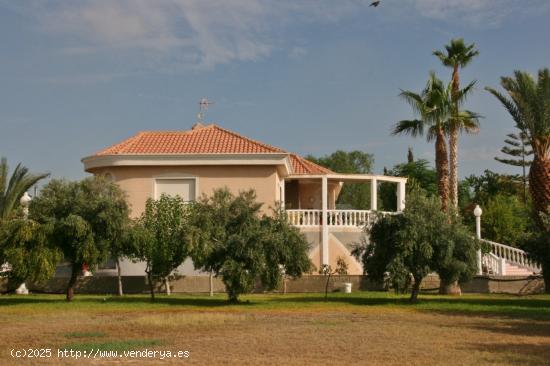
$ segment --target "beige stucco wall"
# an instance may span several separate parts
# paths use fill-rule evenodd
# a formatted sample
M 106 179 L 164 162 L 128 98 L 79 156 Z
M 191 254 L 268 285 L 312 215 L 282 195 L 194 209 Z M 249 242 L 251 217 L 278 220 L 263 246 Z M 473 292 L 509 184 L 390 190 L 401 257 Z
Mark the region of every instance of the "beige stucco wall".
M 209 195 L 216 189 L 226 187 L 233 193 L 237 194 L 242 190 L 255 189 L 257 196 L 257 201 L 263 203 L 262 212 L 269 212 L 279 199 L 279 179 L 276 166 L 157 166 L 135 167 L 128 166 L 126 167 L 114 167 L 95 169 L 90 173 L 97 174 L 110 173 L 114 179 L 128 195 L 128 201 L 131 206 L 131 217 L 137 217 L 142 213 L 145 207 L 145 203 L 148 198 L 153 198 L 154 192 L 154 182 L 156 178 L 196 178 L 196 193 L 198 198 L 204 194 Z
M 297 186 L 299 203 L 297 202 L 292 202 L 291 209 L 322 209 L 322 184 L 320 178 L 316 181 L 299 181 Z M 335 182 L 329 182 L 327 187 L 328 197 L 328 209 L 334 209 L 336 200 L 340 191 L 340 185 Z
M 329 228 L 329 245 L 328 249 L 329 255 L 329 264 L 333 269 L 337 269 L 337 263 L 338 257 L 342 257 L 348 265 L 348 274 L 353 275 L 359 275 L 363 274 L 362 265 L 358 262 L 356 258 L 351 255 L 351 250 L 354 244 L 359 243 L 365 234 L 359 229 L 335 228 Z M 322 244 L 321 227 L 303 227 L 299 229 L 305 235 L 306 239 L 310 244 L 310 251 L 309 256 L 316 269 L 315 274 L 322 266 Z

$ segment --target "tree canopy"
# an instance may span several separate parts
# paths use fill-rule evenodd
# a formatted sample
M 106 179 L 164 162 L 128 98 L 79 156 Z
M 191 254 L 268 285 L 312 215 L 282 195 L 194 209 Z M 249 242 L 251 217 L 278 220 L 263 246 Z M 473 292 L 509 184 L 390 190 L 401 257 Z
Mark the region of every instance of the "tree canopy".
M 84 264 L 93 267 L 100 264 L 106 260 L 109 254 L 112 241 L 119 240 L 123 235 L 129 212 L 124 193 L 116 184 L 108 181 L 102 177 L 94 177 L 75 182 L 60 180 L 52 180 L 31 203 L 30 212 L 30 218 L 41 224 L 46 224 L 52 226 L 50 239 L 63 255 L 63 259 L 71 264 L 72 270 L 71 278 L 67 288 L 67 301 L 72 300 L 75 284 Z
M 393 215 L 381 216 L 373 226 L 369 233 L 370 240 L 357 248 L 354 253 L 362 262 L 365 270 L 374 280 L 383 281 L 387 280 L 398 291 L 405 291 L 412 284 L 411 301 L 416 301 L 419 293 L 422 279 L 431 272 L 437 272 L 445 283 L 451 283 L 455 281 L 465 281 L 471 278 L 476 270 L 476 251 L 479 247 L 479 243 L 470 234 L 455 215 L 451 217 L 440 210 L 440 201 L 434 197 L 428 197 L 420 190 L 415 190 L 409 193 L 407 206 L 402 215 Z
M 256 202 L 254 191 L 241 192 L 236 197 L 225 188 L 213 192 L 211 197 L 204 196 L 193 205 L 192 212 L 189 216 L 191 254 L 195 267 L 222 277 L 230 301 L 236 302 L 241 294 L 252 291 L 258 279 L 267 291 L 274 289 L 279 285 L 283 275 L 297 277 L 311 269 L 308 254 L 309 245 L 298 229 L 288 224 L 283 210 L 277 209 L 273 217 L 266 215 L 260 216 L 261 204 Z
M 349 152 L 339 150 L 329 155 L 324 156 L 317 158 L 309 155 L 305 158 L 337 173 L 350 174 L 367 174 L 372 172 L 372 167 L 374 163 L 373 155 L 368 153 L 356 150 Z M 363 183 L 354 184 L 350 183 L 346 183 L 342 188 L 337 200 L 336 204 L 340 206 L 345 206 L 356 209 L 370 209 L 370 190 L 369 186 Z
M 133 226 L 127 238 L 134 250 L 133 258 L 145 261 L 151 294 L 151 298 L 154 299 L 154 282 L 160 280 L 165 282 L 167 293 L 170 293 L 170 285 L 167 278 L 190 255 L 190 248 L 187 239 L 189 208 L 180 196 L 172 197 L 163 194 L 159 200 L 147 199 L 145 210 L 139 219 L 135 221 Z

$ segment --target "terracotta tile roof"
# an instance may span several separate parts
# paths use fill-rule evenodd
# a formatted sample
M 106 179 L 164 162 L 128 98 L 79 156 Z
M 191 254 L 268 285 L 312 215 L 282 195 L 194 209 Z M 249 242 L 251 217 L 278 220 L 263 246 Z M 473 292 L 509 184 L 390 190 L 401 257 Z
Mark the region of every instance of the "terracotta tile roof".
M 301 157 L 301 156 L 294 154 L 290 155 L 294 174 L 335 174 L 330 170 L 321 166 Z
M 199 125 L 188 131 L 143 131 L 121 142 L 96 153 L 95 156 L 114 155 L 141 155 L 170 154 L 238 154 L 271 153 L 288 153 L 281 149 L 246 137 L 213 124 L 206 126 Z M 329 174 L 333 172 L 309 161 L 295 154 L 289 154 L 294 174 Z

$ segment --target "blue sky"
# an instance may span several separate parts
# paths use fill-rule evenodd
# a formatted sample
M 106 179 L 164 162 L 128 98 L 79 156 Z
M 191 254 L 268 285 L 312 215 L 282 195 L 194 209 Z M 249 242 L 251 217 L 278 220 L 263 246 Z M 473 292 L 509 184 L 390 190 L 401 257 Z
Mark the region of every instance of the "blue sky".
M 300 154 L 326 155 L 338 149 L 366 151 L 375 155 L 375 173 L 405 160 L 407 148 L 412 145 L 417 156 L 433 161 L 433 146 L 420 139 L 389 136 L 390 127 L 397 121 L 413 117 L 410 109 L 398 96 L 400 89 L 421 90 L 431 69 L 447 80 L 450 74 L 431 53 L 456 36 L 477 44 L 481 54 L 462 74 L 463 82 L 478 79 L 478 89 L 470 98 L 466 107 L 484 115 L 480 134 L 460 139 L 460 176 L 481 173 L 485 168 L 503 172 L 517 172 L 493 160 L 498 153 L 506 133 L 513 132 L 513 122 L 496 100 L 482 89 L 486 86 L 498 86 L 499 78 L 520 69 L 535 73 L 539 68 L 550 67 L 550 50 L 548 46 L 550 2 L 545 0 L 383 0 L 378 8 L 368 7 L 369 1 L 292 0 L 138 0 L 22 1 L 0 0 L 0 152 L 12 165 L 20 161 L 33 170 L 51 172 L 53 177 L 80 178 L 86 175 L 79 159 L 142 130 L 187 129 L 195 122 L 200 98 L 205 96 L 216 103 L 207 111 L 206 121 Z

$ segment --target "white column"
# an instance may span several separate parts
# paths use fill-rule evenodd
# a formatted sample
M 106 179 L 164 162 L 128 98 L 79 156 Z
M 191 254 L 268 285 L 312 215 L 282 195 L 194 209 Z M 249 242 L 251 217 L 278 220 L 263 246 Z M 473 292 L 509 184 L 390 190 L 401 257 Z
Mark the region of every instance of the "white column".
M 327 208 L 328 204 L 327 200 L 328 196 L 328 180 L 325 175 L 322 179 L 322 240 L 322 265 L 329 265 L 329 252 L 328 254 L 329 246 L 329 241 L 328 218 L 328 213 Z
M 406 194 L 405 183 L 404 181 L 400 181 L 398 184 L 397 191 L 397 210 L 398 212 L 402 212 L 405 208 L 405 198 Z
M 281 207 L 284 211 L 285 207 L 285 181 L 283 178 L 280 183 L 280 190 L 281 198 L 280 196 Z
M 475 212 L 475 213 L 479 213 L 479 215 L 475 215 L 476 225 L 476 237 L 477 239 L 481 239 L 481 208 L 480 210 L 475 210 L 480 212 Z M 478 249 L 476 254 L 477 264 L 477 269 L 478 269 L 477 273 L 478 275 L 482 275 L 483 274 L 482 261 L 482 254 L 480 249 Z M 480 206 L 476 206 L 476 209 L 479 207 Z
M 377 211 L 377 191 L 378 193 L 377 184 L 377 179 L 372 179 L 371 182 L 371 210 L 373 211 Z

